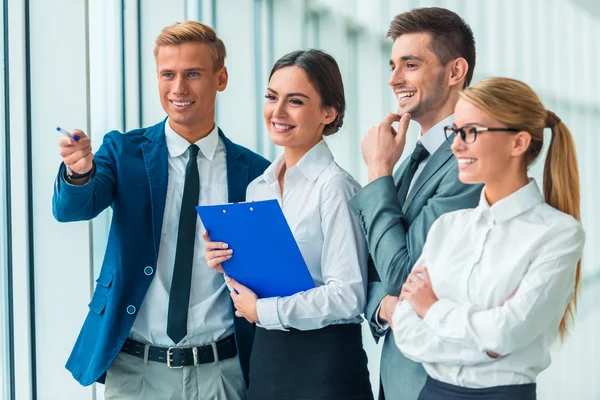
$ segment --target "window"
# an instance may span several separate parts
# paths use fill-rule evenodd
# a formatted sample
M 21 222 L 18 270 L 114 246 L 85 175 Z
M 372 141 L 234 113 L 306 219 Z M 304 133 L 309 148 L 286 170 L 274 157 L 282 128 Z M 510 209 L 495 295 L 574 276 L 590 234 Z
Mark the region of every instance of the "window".
M 11 290 L 11 264 L 9 250 L 9 236 L 10 222 L 8 190 L 9 185 L 10 171 L 8 167 L 8 146 L 9 140 L 6 108 L 7 90 L 5 86 L 5 80 L 8 75 L 8 64 L 7 49 L 4 42 L 5 34 L 4 30 L 6 23 L 3 9 L 0 16 L 0 42 L 2 46 L 4 65 L 2 78 L 0 84 L 3 94 L 0 101 L 0 125 L 3 133 L 0 137 L 0 253 L 0 398 L 14 398 L 14 386 L 11 379 L 12 365 L 12 346 L 11 327 L 12 323 Z

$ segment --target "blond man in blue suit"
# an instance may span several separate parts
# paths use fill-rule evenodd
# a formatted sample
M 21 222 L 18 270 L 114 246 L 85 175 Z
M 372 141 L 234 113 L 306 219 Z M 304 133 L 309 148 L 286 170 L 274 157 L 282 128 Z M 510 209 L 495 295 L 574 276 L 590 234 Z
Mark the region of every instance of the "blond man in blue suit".
M 59 146 L 63 161 L 57 175 L 53 200 L 53 214 L 61 222 L 91 220 L 109 206 L 113 214 L 106 253 L 87 317 L 66 366 L 82 385 L 89 385 L 96 381 L 105 383 L 105 399 L 152 399 L 245 398 L 249 356 L 255 328 L 242 318 L 235 318 L 229 294 L 222 275 L 206 267 L 202 241 L 203 226 L 196 213 L 194 205 L 245 201 L 246 186 L 264 171 L 269 164 L 264 158 L 229 141 L 214 121 L 216 94 L 226 88 L 228 76 L 224 61 L 226 53 L 224 44 L 210 27 L 190 21 L 165 27 L 156 40 L 155 55 L 161 104 L 169 118 L 153 126 L 124 133 L 113 131 L 106 134 L 102 146 L 94 154 L 88 137 L 79 130 L 61 139 Z

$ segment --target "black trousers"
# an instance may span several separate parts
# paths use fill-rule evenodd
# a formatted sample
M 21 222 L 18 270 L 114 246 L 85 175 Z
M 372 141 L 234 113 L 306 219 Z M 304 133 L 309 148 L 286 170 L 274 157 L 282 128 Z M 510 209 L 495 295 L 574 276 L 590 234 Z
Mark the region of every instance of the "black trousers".
M 477 389 L 461 387 L 438 381 L 428 376 L 425 385 L 420 394 L 418 400 L 536 400 L 536 384 L 508 385 Z
M 367 358 L 362 346 L 361 328 L 359 324 L 331 325 L 321 329 L 309 331 L 271 331 L 257 327 L 250 359 L 250 384 L 247 400 L 269 399 L 280 400 L 335 400 L 373 400 L 367 365 Z

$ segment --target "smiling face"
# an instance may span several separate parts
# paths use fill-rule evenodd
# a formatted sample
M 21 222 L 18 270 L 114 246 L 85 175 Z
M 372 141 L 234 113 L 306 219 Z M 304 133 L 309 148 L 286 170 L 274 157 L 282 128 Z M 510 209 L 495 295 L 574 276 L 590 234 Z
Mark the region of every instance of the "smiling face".
M 176 46 L 172 45 L 161 46 L 156 56 L 159 92 L 162 106 L 169 117 L 172 128 L 179 133 L 194 131 L 207 132 L 213 127 L 216 92 L 224 90 L 227 84 L 227 72 L 225 66 L 214 72 L 212 54 L 208 45 L 200 42 L 187 42 Z
M 519 140 L 527 140 L 521 136 L 529 134 L 522 132 L 516 134 L 505 131 L 501 132 L 482 132 L 477 135 L 475 141 L 467 145 L 458 134 L 454 138 L 452 145 L 452 151 L 458 162 L 459 174 L 460 181 L 466 184 L 483 183 L 487 185 L 517 175 L 524 167 L 522 156 L 529 143 L 522 144 Z M 475 127 L 502 128 L 506 126 L 488 114 L 465 99 L 460 99 L 455 107 L 454 124 L 458 127 Z
M 267 91 L 264 107 L 264 118 L 272 140 L 276 145 L 283 146 L 287 148 L 306 152 L 321 140 L 324 127 L 335 119 L 337 112 L 331 107 L 322 107 L 322 100 L 320 95 L 308 79 L 306 72 L 299 66 L 290 66 L 277 69 L 271 77 Z
M 390 62 L 392 73 L 388 83 L 392 88 L 398 102 L 398 114 L 409 113 L 419 124 L 421 119 L 431 118 L 431 115 L 436 113 L 448 99 L 449 87 L 446 77 L 446 68 L 441 65 L 437 57 L 429 48 L 431 37 L 429 33 L 412 33 L 400 35 L 394 42 Z

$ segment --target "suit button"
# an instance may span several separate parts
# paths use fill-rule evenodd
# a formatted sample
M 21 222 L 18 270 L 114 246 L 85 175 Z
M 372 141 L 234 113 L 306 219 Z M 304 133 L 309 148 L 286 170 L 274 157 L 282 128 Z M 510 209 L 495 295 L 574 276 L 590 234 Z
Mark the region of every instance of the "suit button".
M 148 266 L 144 268 L 144 274 L 148 276 L 152 275 L 154 271 L 152 267 L 150 266 Z
M 126 310 L 128 314 L 133 315 L 136 311 L 136 307 L 132 305 L 129 305 Z

